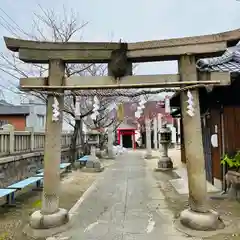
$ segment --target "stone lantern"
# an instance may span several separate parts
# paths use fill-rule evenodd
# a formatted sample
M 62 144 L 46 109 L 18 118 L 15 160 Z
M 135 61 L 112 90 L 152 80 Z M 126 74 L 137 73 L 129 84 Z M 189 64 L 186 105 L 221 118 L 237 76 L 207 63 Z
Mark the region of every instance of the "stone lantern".
M 99 139 L 100 133 L 98 130 L 92 130 L 88 132 L 87 133 L 87 141 L 90 146 L 95 146 L 96 148 L 99 143 Z
M 158 169 L 161 170 L 165 170 L 172 169 L 173 167 L 173 163 L 171 159 L 168 155 L 168 148 L 170 144 L 172 139 L 171 138 L 172 134 L 170 129 L 164 124 L 160 130 L 159 132 L 160 136 L 160 142 L 162 146 L 162 155 L 159 160 L 158 163 Z
M 102 171 L 103 169 L 101 163 L 96 155 L 96 149 L 99 144 L 100 132 L 96 130 L 92 130 L 88 132 L 87 133 L 87 142 L 90 146 L 90 155 L 87 161 L 86 165 L 86 169 L 92 169 L 94 171 Z

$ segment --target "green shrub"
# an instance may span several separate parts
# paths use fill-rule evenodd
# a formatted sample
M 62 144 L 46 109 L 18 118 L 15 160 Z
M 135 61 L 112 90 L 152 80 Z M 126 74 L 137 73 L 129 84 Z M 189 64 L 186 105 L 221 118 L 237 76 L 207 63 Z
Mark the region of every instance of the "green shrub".
M 229 168 L 234 168 L 238 169 L 240 166 L 240 151 L 238 151 L 234 154 L 225 154 L 221 161 L 221 164 L 224 165 L 228 165 Z

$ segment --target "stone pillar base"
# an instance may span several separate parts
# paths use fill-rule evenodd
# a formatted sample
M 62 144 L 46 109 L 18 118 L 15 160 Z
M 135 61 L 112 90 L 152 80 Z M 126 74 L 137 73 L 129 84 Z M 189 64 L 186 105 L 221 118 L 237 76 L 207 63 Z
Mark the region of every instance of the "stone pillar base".
M 161 157 L 158 162 L 158 168 L 156 168 L 160 171 L 161 170 L 168 170 L 173 169 L 173 163 L 170 157 Z
M 105 159 L 115 159 L 116 157 L 116 156 L 113 152 L 113 151 L 107 153 L 107 158 Z
M 96 150 L 96 156 L 99 160 L 100 159 L 104 158 L 104 152 L 103 151 L 99 149 L 100 150 Z
M 85 167 L 81 169 L 81 171 L 91 173 L 98 172 L 102 172 L 104 169 L 104 167 L 96 168 L 89 168 L 91 167 L 87 168 Z
M 95 156 L 90 155 L 85 167 L 82 170 L 82 171 L 87 172 L 100 172 L 104 170 L 104 168 L 98 158 Z
M 34 238 L 43 238 L 52 236 L 56 234 L 64 231 L 69 228 L 71 224 L 70 224 L 68 212 L 67 210 L 60 208 L 56 213 L 45 215 L 41 213 L 41 209 L 35 212 L 31 215 L 29 224 L 24 228 L 23 232 L 27 235 Z
M 223 229 L 225 226 L 225 225 L 217 212 L 210 210 L 210 211 L 206 213 L 202 213 L 193 211 L 190 209 L 186 209 L 182 211 L 180 215 L 180 223 L 184 226 L 194 230 L 203 231 L 211 231 L 219 229 Z
M 86 163 L 86 168 L 94 168 L 98 169 L 96 168 L 101 168 L 101 163 L 98 157 L 90 155 Z
M 144 158 L 147 159 L 152 159 L 153 158 L 152 154 L 145 154 Z

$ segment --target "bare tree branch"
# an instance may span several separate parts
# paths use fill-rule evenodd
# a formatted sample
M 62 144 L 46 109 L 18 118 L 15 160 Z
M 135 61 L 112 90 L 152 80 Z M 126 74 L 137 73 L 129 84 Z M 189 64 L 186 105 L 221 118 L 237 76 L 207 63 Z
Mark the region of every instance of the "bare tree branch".
M 74 128 L 74 138 L 77 136 L 80 127 L 83 121 L 91 128 L 95 125 L 102 128 L 106 128 L 112 124 L 117 124 L 117 119 L 109 119 L 109 113 L 108 108 L 111 104 L 123 102 L 127 98 L 136 100 L 141 94 L 155 94 L 160 92 L 156 91 L 155 93 L 149 90 L 138 91 L 135 89 L 130 89 L 126 90 L 122 89 L 111 90 L 103 89 L 102 90 L 74 91 L 67 91 L 64 94 L 64 121 L 65 121 Z M 32 22 L 32 31 L 27 31 L 22 28 L 0 7 L 0 25 L 12 35 L 15 37 L 38 41 L 49 41 L 66 43 L 73 40 L 82 38 L 82 30 L 87 26 L 88 22 L 79 22 L 79 16 L 72 10 L 68 11 L 63 5 L 63 11 L 60 13 L 50 9 L 45 9 L 40 5 L 38 5 L 40 12 L 34 14 L 34 18 Z M 24 97 L 33 96 L 45 102 L 48 94 L 57 94 L 55 93 L 39 91 L 21 92 L 18 88 L 17 80 L 23 77 L 25 78 L 35 76 L 39 77 L 48 75 L 48 66 L 41 64 L 28 64 L 24 63 L 18 58 L 18 54 L 8 52 L 6 53 L 0 53 L 0 71 L 7 77 L 10 84 L 5 88 Z M 66 64 L 66 76 L 69 77 L 74 75 L 83 76 L 102 76 L 107 75 L 107 66 L 103 64 Z M 99 115 L 95 123 L 88 121 L 93 111 L 93 103 L 91 99 L 94 94 L 98 96 L 100 103 Z M 73 124 L 75 118 L 76 96 L 81 96 L 81 100 L 80 119 Z M 76 143 L 76 138 L 72 141 Z

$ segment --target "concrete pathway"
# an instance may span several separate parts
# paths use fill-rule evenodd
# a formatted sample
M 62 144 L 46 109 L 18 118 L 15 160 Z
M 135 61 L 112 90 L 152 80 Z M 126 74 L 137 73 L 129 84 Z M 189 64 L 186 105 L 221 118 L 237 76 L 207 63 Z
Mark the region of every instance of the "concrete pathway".
M 131 152 L 119 157 L 116 162 L 104 171 L 100 176 L 92 191 L 88 194 L 76 211 L 74 218 L 74 224 L 72 229 L 57 238 L 57 239 L 88 240 L 149 240 L 166 239 L 171 240 L 192 239 L 184 236 L 174 228 L 173 223 L 172 214 L 168 209 L 163 195 L 158 187 L 156 182 L 153 177 L 151 172 L 147 167 L 141 153 L 137 152 Z

